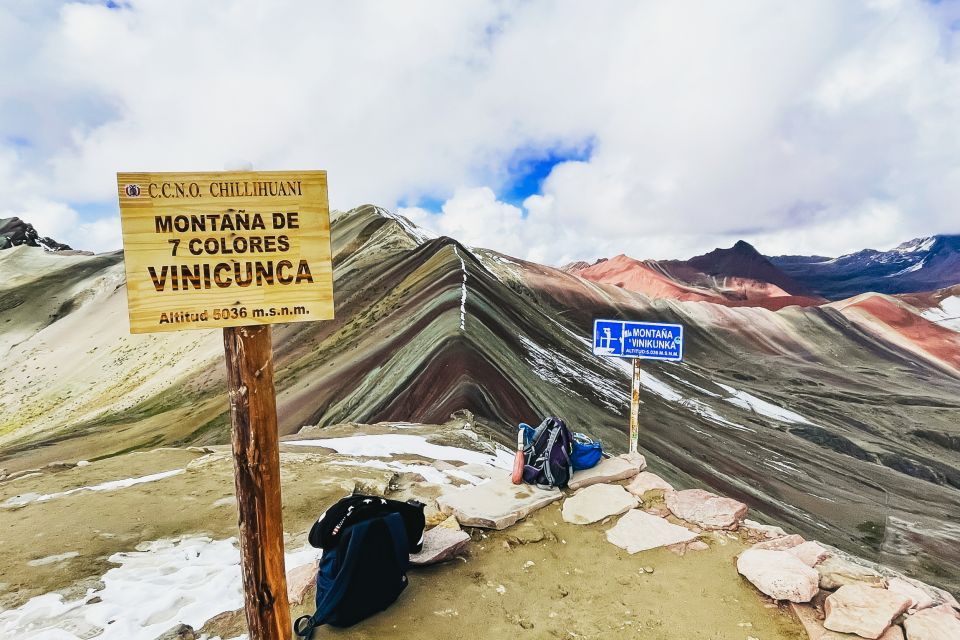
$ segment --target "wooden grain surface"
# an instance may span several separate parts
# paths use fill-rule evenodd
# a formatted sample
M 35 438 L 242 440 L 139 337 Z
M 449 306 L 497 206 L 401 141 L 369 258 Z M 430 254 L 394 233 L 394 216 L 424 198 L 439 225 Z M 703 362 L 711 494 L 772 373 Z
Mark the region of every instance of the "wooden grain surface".
M 288 640 L 291 636 L 291 618 L 287 595 L 284 555 L 279 453 L 275 393 L 273 379 L 271 326 L 254 326 L 223 329 L 232 425 L 232 441 L 235 469 L 235 480 L 239 514 L 238 520 L 245 608 L 250 640 Z
M 330 319 L 333 315 L 333 289 L 326 173 L 322 171 L 295 172 L 118 173 L 118 190 L 123 236 L 131 333 L 140 333 Z M 275 274 L 272 285 L 267 277 L 246 287 L 234 282 L 222 287 L 207 279 L 208 287 L 199 288 L 177 278 L 186 288 L 173 289 L 172 272 L 187 267 L 192 273 L 216 271 L 218 265 L 228 265 L 215 272 L 222 275 L 221 283 L 231 280 L 236 266 L 244 276 L 247 264 L 275 268 L 284 259 L 295 267 L 306 260 L 313 283 L 301 278 L 299 283 L 281 284 Z M 265 221 L 266 229 L 213 231 L 208 221 L 206 230 L 157 230 L 157 217 L 196 216 L 218 215 L 243 211 L 248 219 L 258 212 Z M 287 236 L 288 250 L 268 253 L 249 248 L 256 242 L 265 243 L 264 236 Z M 258 184 L 271 185 L 299 183 L 299 193 L 264 195 L 256 193 Z M 297 212 L 299 229 L 274 229 L 272 213 Z M 252 193 L 228 195 L 223 185 L 244 185 Z M 239 242 L 244 251 L 225 254 L 219 248 L 207 254 L 206 243 L 233 251 Z M 167 268 L 163 290 L 157 291 L 157 279 L 151 277 L 150 266 L 158 277 Z M 191 247 L 202 248 L 200 256 L 189 253 Z

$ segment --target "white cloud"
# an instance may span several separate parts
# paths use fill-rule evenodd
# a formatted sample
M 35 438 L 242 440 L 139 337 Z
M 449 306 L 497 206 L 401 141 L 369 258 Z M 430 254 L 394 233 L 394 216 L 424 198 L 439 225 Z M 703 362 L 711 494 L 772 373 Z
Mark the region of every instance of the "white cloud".
M 390 207 L 426 196 L 448 198 L 440 216 L 407 210 L 408 215 L 467 243 L 552 262 L 624 252 L 641 257 L 681 257 L 744 237 L 768 252 L 834 253 L 900 242 L 914 236 L 960 231 L 956 208 L 960 181 L 960 34 L 948 28 L 960 15 L 956 7 L 916 2 L 622 2 L 434 3 L 348 3 L 140 0 L 120 12 L 95 4 L 20 3 L 0 13 L 0 208 L 55 227 L 42 232 L 64 238 L 89 223 L 83 234 L 99 243 L 117 242 L 113 217 L 78 222 L 59 208 L 115 200 L 115 171 L 217 169 L 248 161 L 256 168 L 323 168 L 329 170 L 331 203 L 340 209 L 371 201 Z M 495 197 L 508 187 L 508 163 L 522 151 L 583 145 L 590 140 L 592 157 L 559 165 L 521 209 Z

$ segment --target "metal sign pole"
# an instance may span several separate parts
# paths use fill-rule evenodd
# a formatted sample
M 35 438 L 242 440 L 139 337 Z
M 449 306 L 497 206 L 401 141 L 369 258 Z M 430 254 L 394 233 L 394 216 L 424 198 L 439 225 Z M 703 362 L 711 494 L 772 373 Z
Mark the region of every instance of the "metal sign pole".
M 632 454 L 638 452 L 639 427 L 638 421 L 639 405 L 640 379 L 640 358 L 633 358 L 633 368 L 632 387 L 631 408 L 629 430 L 629 452 Z
M 267 325 L 224 327 L 223 332 L 231 416 L 242 574 L 244 588 L 245 610 L 250 640 L 288 640 L 291 636 L 291 619 L 287 593 L 283 538 L 279 451 L 275 393 L 273 373 L 271 327 Z

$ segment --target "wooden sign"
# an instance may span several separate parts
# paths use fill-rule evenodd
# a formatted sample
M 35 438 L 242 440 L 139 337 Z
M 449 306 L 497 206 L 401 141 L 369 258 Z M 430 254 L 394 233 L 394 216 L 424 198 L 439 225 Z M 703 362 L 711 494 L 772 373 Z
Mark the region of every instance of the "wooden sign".
M 334 315 L 326 171 L 298 172 L 146 173 L 117 173 L 125 259 L 131 333 L 143 333 L 332 319 Z
M 271 323 L 332 319 L 334 315 L 326 172 L 117 173 L 123 236 L 131 333 L 140 333 L 223 327 L 231 421 L 242 572 L 248 633 L 251 640 L 289 640 L 291 627 L 285 572 L 279 449 L 272 347 Z

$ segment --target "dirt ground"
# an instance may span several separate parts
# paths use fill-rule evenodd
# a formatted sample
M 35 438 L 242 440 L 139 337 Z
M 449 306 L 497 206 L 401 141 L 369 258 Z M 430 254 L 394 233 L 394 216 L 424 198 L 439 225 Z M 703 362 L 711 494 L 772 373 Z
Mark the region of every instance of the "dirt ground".
M 473 539 L 465 556 L 444 564 L 410 570 L 410 586 L 390 609 L 346 630 L 322 628 L 317 637 L 361 639 L 386 638 L 630 638 L 698 640 L 802 640 L 806 636 L 789 613 L 768 602 L 735 572 L 734 558 L 746 546 L 736 534 L 718 534 L 708 538 L 711 549 L 678 556 L 663 548 L 631 555 L 608 543 L 603 535 L 613 522 L 582 526 L 563 523 L 557 502 L 502 533 L 469 529 Z M 201 532 L 218 539 L 236 535 L 232 471 L 228 457 L 219 454 L 202 458 L 203 452 L 164 449 L 105 460 L 83 467 L 0 483 L 0 505 L 15 495 L 52 493 L 120 478 L 139 476 L 191 466 L 184 473 L 159 481 L 108 492 L 85 491 L 0 512 L 0 608 L 17 607 L 30 597 L 54 590 L 76 597 L 112 566 L 105 558 L 117 551 L 131 550 L 138 542 Z M 284 462 L 284 512 L 289 548 L 300 547 L 311 522 L 323 508 L 354 488 L 389 491 L 394 474 L 367 468 L 337 469 L 319 462 L 320 454 L 286 455 Z M 202 630 L 228 639 L 245 631 L 241 612 L 219 615 Z M 28 562 L 72 551 L 79 556 L 33 567 Z M 292 616 L 312 613 L 312 590 Z

